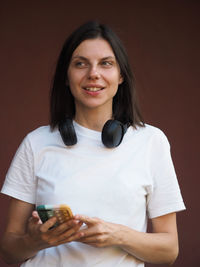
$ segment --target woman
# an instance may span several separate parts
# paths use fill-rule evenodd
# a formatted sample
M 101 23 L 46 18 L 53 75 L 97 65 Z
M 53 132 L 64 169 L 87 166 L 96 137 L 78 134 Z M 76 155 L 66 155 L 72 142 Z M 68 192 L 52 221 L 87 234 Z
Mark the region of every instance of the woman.
M 133 85 L 133 78 L 126 53 L 118 37 L 106 26 L 93 22 L 89 22 L 78 29 L 66 40 L 58 60 L 51 96 L 51 119 L 50 126 L 41 127 L 28 134 L 19 148 L 10 167 L 3 187 L 2 192 L 11 196 L 8 224 L 1 243 L 1 253 L 7 263 L 24 262 L 21 266 L 123 266 L 144 266 L 144 262 L 172 264 L 178 255 L 178 242 L 176 222 L 176 212 L 185 209 L 171 159 L 169 145 L 166 137 L 160 130 L 152 126 L 144 124 L 137 105 L 135 89 Z M 55 216 L 42 224 L 34 206 L 48 204 L 55 205 L 63 203 L 69 205 L 75 215 L 74 218 L 56 227 L 52 228 L 56 221 Z M 152 221 L 153 233 L 146 233 L 147 219 Z

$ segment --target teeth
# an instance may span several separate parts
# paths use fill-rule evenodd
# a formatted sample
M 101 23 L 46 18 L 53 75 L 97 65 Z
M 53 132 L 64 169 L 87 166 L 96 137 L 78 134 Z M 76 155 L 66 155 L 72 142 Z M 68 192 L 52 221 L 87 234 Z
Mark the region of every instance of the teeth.
M 86 89 L 86 90 L 94 92 L 101 90 L 102 88 L 93 87 L 89 87 L 84 89 Z

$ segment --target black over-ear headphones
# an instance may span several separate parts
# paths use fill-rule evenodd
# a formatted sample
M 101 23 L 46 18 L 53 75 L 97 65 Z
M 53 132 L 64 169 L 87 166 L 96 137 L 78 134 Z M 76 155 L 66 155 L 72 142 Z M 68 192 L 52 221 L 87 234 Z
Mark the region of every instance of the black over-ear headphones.
M 117 147 L 121 143 L 125 133 L 126 133 L 128 126 L 128 124 L 124 124 L 117 120 L 108 120 L 105 124 L 103 128 L 101 136 L 102 142 L 106 147 L 111 148 Z M 59 123 L 58 127 L 62 138 L 66 146 L 71 146 L 76 144 L 77 142 L 77 138 L 75 130 L 73 124 L 72 120 L 68 118 L 65 119 L 65 120 L 60 123 Z

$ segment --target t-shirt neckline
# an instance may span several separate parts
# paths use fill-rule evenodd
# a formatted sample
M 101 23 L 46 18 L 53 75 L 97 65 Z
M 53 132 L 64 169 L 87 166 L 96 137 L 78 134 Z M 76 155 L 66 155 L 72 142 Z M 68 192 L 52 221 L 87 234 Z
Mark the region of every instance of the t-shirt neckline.
M 79 124 L 75 121 L 73 119 L 73 123 L 76 133 L 77 134 L 83 136 L 84 136 L 98 140 L 99 140 L 100 137 L 101 139 L 101 132 L 99 131 L 93 130 L 85 127 Z

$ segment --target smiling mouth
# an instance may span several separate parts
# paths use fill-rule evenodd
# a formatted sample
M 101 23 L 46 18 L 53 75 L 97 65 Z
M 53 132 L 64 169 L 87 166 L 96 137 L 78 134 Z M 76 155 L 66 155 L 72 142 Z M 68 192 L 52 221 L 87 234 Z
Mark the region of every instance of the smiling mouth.
M 84 89 L 84 90 L 92 92 L 96 92 L 104 89 L 104 87 L 101 88 L 97 87 L 86 87 L 82 89 Z

